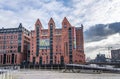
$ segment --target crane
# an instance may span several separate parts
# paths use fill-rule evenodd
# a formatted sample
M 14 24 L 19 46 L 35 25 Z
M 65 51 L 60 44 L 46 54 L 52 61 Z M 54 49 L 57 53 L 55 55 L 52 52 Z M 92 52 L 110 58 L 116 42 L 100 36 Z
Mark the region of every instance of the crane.
M 118 48 L 118 46 L 120 47 L 120 44 L 115 44 L 115 46 L 112 45 L 107 47 L 100 47 L 101 48 L 107 49 L 108 52 L 108 56 L 106 57 L 111 58 L 111 50 L 114 49 Z M 119 45 L 116 47 L 116 45 Z
M 101 47 L 99 48 L 107 49 L 108 54 L 107 57 L 107 58 L 111 58 L 110 50 L 114 47 L 109 46 L 107 47 Z

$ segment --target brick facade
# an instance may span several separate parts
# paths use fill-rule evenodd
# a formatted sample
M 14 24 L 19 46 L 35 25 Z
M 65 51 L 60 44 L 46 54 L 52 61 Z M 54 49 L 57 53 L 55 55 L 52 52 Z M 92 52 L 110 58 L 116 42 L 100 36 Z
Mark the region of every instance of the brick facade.
M 70 24 L 66 17 L 65 17 L 62 22 L 62 28 L 57 29 L 54 20 L 53 21 L 52 17 L 48 23 L 48 29 L 44 29 L 39 19 L 36 21 L 35 26 L 35 30 L 31 31 L 31 39 L 30 48 L 31 46 L 30 55 L 30 62 L 34 64 L 78 64 L 83 63 L 85 62 L 84 45 L 83 32 L 83 28 L 82 24 L 81 27 L 75 27 Z
M 56 28 L 56 26 L 54 20 L 53 21 L 52 17 L 48 23 L 48 29 L 44 29 L 39 19 L 36 21 L 35 25 L 35 29 L 30 32 L 21 25 L 23 24 L 20 24 L 18 28 L 9 28 L 5 29 L 5 28 L 0 29 L 0 65 L 19 65 L 24 64 L 28 62 L 32 63 L 30 64 L 44 65 L 48 64 L 49 65 L 71 64 L 80 64 L 85 63 L 84 45 L 83 32 L 83 28 L 82 24 L 81 27 L 75 27 L 70 24 L 66 17 L 65 17 L 62 22 L 62 28 Z
M 19 65 L 24 61 L 26 61 L 28 57 L 27 56 L 28 53 L 30 53 L 30 47 L 29 49 L 30 43 L 30 32 L 23 27 L 22 28 L 22 24 L 20 24 L 18 28 L 6 28 L 8 29 L 4 28 L 0 29 L 0 65 Z

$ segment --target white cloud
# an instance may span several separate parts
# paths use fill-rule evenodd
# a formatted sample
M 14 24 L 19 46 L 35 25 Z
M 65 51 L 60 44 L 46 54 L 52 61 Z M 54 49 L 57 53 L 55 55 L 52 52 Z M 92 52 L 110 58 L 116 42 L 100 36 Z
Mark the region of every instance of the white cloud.
M 91 56 L 89 57 L 95 58 L 96 54 L 101 53 L 106 54 L 106 56 L 109 56 L 110 55 L 110 51 L 108 51 L 108 47 L 112 47 L 112 49 L 115 49 L 120 48 L 119 45 L 120 47 L 120 41 L 119 37 L 120 39 L 120 34 L 118 33 L 115 34 L 107 37 L 107 38 L 100 41 L 94 42 L 85 43 L 85 51 L 87 54 L 86 53 L 87 57 Z M 108 52 L 109 52 L 109 53 L 108 54 Z
M 74 24 L 78 26 L 80 26 L 77 24 L 83 23 L 85 25 L 85 29 L 88 29 L 91 25 L 100 24 L 100 23 L 104 24 L 113 22 L 117 22 L 120 21 L 120 18 L 117 16 L 120 16 L 120 8 L 119 10 L 120 4 L 120 0 L 83 0 L 85 1 L 81 0 L 73 0 L 74 5 L 73 6 L 74 8 L 72 20 L 77 20 L 75 19 L 79 20 L 79 22 L 75 21 Z
M 17 17 L 17 20 L 21 22 L 25 25 L 25 27 L 31 26 L 31 27 L 33 26 L 36 19 L 39 18 L 43 21 L 43 26 L 47 26 L 47 23 L 50 17 L 53 17 L 55 20 L 57 25 L 56 26 L 60 27 L 61 22 L 65 15 L 66 16 L 67 16 L 72 25 L 79 27 L 82 22 L 85 26 L 85 29 L 87 29 L 92 25 L 100 23 L 102 23 L 104 24 L 119 21 L 120 21 L 120 18 L 117 16 L 120 16 L 120 9 L 119 11 L 120 4 L 120 0 L 85 0 L 84 1 L 78 0 L 72 0 L 70 5 L 68 6 L 66 6 L 62 3 L 64 2 L 54 0 L 50 1 L 51 0 L 27 0 L 29 1 L 24 0 L 20 0 L 12 1 L 6 0 L 2 1 L 2 0 L 0 1 L 0 14 L 1 23 L 0 21 L 1 26 L 5 25 L 7 27 L 3 18 L 1 17 L 3 17 L 9 20 L 10 21 L 15 20 L 14 22 L 8 22 L 7 24 L 11 26 L 16 26 L 17 23 L 20 23 L 16 21 L 16 17 Z M 6 11 L 10 11 L 14 13 L 11 15 L 8 13 L 6 13 Z M 11 16 L 13 17 L 11 19 L 10 15 Z M 2 9 L 3 12 L 1 12 Z M 4 14 L 5 12 L 6 14 Z M 9 14 L 10 16 L 8 16 Z

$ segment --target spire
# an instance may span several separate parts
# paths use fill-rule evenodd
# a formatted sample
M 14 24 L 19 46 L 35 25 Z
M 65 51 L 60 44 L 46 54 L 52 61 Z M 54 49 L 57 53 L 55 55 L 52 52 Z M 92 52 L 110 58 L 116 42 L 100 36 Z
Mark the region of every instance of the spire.
M 64 17 L 63 22 L 69 22 L 66 17 Z
M 35 24 L 35 26 L 40 25 L 38 26 L 42 27 L 42 25 L 39 19 L 38 18 Z
M 84 24 L 81 24 L 81 28 L 82 30 L 84 26 L 82 25 Z
M 81 24 L 81 27 L 83 27 L 83 24 Z
M 54 26 L 55 23 L 52 17 L 51 17 L 48 24 L 51 24 L 51 22 Z
M 20 23 L 19 25 L 20 29 L 22 27 L 22 23 Z

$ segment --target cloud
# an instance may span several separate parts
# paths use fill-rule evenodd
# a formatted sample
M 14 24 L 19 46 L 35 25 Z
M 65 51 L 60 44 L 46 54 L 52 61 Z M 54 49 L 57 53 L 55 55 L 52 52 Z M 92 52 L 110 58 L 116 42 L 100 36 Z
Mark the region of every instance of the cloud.
M 113 34 L 120 33 L 120 22 L 115 22 L 117 23 L 105 24 L 98 24 L 89 28 L 89 29 L 84 32 L 85 34 L 85 40 L 86 42 L 99 41 L 107 38 L 107 36 L 109 36 Z
M 105 55 L 108 56 L 111 54 L 108 54 L 108 48 L 106 47 L 112 47 L 113 49 L 120 48 L 120 39 L 119 41 L 120 35 L 120 22 L 114 22 L 116 23 L 104 24 L 98 24 L 94 26 L 91 27 L 84 32 L 85 40 L 85 49 L 86 55 L 91 57 L 95 58 L 95 55 L 99 53 L 107 54 Z
M 101 53 L 106 54 L 107 57 L 110 56 L 110 50 L 108 50 L 108 47 L 112 47 L 112 49 L 115 49 L 120 48 L 120 42 L 119 37 L 120 39 L 120 34 L 118 33 L 114 34 L 106 37 L 107 38 L 99 41 L 96 41 L 85 43 L 85 52 L 87 52 L 86 56 L 87 54 L 88 58 L 90 55 L 91 58 L 95 58 L 96 54 Z M 108 52 L 109 52 L 109 53 L 108 54 Z
M 0 1 L 0 6 L 1 4 L 0 11 L 1 15 L 0 16 L 1 21 L 0 24 L 1 28 L 2 26 L 7 27 L 17 27 L 20 21 L 21 22 L 22 22 L 25 28 L 26 27 L 28 29 L 34 29 L 34 25 L 37 18 L 41 18 L 40 19 L 44 27 L 46 28 L 49 26 L 47 25 L 50 18 L 51 17 L 53 17 L 56 23 L 57 28 L 58 27 L 61 27 L 61 23 L 63 18 L 68 14 L 65 13 L 69 13 L 70 8 L 67 7 L 62 4 L 62 2 L 58 2 L 54 0 L 53 1 L 47 0 L 43 1 L 45 0 L 30 0 L 26 1 L 26 0 L 15 1 L 11 1 L 9 2 L 11 3 L 7 3 L 10 1 L 7 0 L 3 1 Z M 6 23 L 7 21 L 7 25 Z
M 76 26 L 79 26 L 80 23 L 83 23 L 85 27 L 85 29 L 89 29 L 92 25 L 99 24 L 105 24 L 115 22 L 119 22 L 120 20 L 120 18 L 117 16 L 120 16 L 119 12 L 120 14 L 119 6 L 120 8 L 120 0 L 88 0 L 90 1 L 86 0 L 82 1 L 84 0 L 73 0 L 73 3 L 75 4 L 74 7 L 73 15 L 74 13 L 73 19 L 74 17 L 78 20 L 80 21 L 78 22 L 74 22 L 77 20 L 75 19 L 75 21 L 73 21 Z

